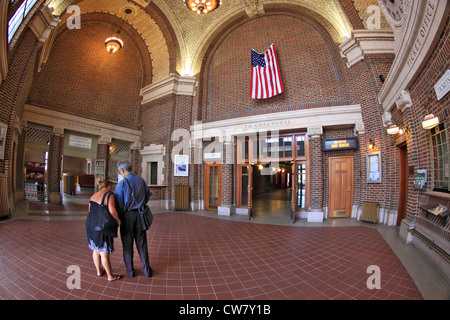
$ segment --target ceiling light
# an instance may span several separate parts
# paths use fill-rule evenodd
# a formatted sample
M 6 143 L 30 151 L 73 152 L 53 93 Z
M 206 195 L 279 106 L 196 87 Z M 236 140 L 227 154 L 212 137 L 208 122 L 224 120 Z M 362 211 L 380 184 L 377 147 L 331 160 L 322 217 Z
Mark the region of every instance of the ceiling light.
M 206 14 L 213 11 L 219 7 L 222 3 L 222 1 L 220 0 L 183 0 L 185 4 L 190 10 L 199 14 Z

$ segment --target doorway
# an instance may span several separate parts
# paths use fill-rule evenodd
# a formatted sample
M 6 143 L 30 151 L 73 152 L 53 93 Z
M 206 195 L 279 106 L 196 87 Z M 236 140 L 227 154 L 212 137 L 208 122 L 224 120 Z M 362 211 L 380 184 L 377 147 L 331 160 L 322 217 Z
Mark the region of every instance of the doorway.
M 399 196 L 398 209 L 397 222 L 397 226 L 399 226 L 402 220 L 405 218 L 406 214 L 407 192 L 408 192 L 408 167 L 407 148 L 406 144 L 398 147 L 399 153 Z
M 251 179 L 252 180 L 251 195 L 252 202 L 251 213 L 251 218 L 262 218 L 268 221 L 280 221 L 284 220 L 288 221 L 292 214 L 292 196 L 295 196 L 292 188 L 295 182 L 293 178 L 291 162 L 280 162 L 277 167 L 271 167 L 270 164 L 264 165 L 261 164 L 253 165 L 251 170 L 252 174 Z
M 339 157 L 329 157 L 329 192 L 328 215 L 329 218 L 343 218 L 351 216 L 353 201 L 353 156 L 343 156 Z
M 219 206 L 221 205 L 222 191 L 222 165 L 214 163 L 212 164 L 205 163 L 205 170 L 204 177 L 205 181 L 204 198 L 204 202 L 205 210 L 212 210 L 217 211 Z

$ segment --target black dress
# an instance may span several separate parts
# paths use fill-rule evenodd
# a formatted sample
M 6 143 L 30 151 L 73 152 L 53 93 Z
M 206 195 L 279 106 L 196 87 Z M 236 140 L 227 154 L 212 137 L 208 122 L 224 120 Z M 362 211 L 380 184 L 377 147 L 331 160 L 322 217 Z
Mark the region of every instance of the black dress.
M 105 207 L 108 208 L 109 199 L 112 193 L 107 191 L 103 196 L 101 204 L 99 204 L 93 201 L 90 201 L 90 208 L 86 222 L 86 230 L 88 241 L 88 245 L 90 249 L 94 251 L 98 250 L 100 252 L 107 252 L 112 253 L 114 250 L 114 238 L 105 234 L 99 230 L 96 221 L 98 216 L 102 214 L 101 210 L 102 211 Z M 106 204 L 104 204 L 105 199 L 108 194 Z

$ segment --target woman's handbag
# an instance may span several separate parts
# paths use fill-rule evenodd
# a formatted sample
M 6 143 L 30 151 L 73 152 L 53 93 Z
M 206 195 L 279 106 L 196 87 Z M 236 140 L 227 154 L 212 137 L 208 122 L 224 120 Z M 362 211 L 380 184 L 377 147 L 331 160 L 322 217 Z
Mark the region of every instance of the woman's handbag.
M 107 191 L 103 196 L 101 203 L 96 208 L 92 208 L 88 215 L 86 225 L 94 230 L 103 234 L 114 238 L 118 236 L 117 232 L 118 226 L 117 222 L 114 218 L 109 212 L 108 207 L 109 199 L 112 193 Z M 106 203 L 105 205 L 105 199 L 107 196 Z
M 151 211 L 147 204 L 143 204 L 138 210 L 138 215 L 141 228 L 141 230 L 145 231 L 149 229 L 151 225 L 153 220 L 153 216 Z M 132 188 L 127 179 L 125 177 L 124 181 L 125 180 L 129 187 L 131 191 L 132 195 L 135 200 L 135 202 L 137 202 Z

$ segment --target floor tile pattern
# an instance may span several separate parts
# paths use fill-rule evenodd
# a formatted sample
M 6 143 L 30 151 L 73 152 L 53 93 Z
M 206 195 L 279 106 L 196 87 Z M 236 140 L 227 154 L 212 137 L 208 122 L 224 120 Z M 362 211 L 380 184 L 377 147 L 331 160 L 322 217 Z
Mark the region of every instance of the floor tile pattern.
M 150 260 L 155 275 L 149 279 L 144 277 L 141 271 L 139 258 L 135 252 L 136 277 L 108 283 L 106 277 L 97 277 L 86 238 L 84 220 L 15 220 L 0 224 L 0 299 L 111 299 L 218 300 L 227 299 L 302 300 L 356 299 L 360 300 L 383 299 L 423 299 L 411 278 L 395 254 L 376 229 L 361 226 L 339 227 L 299 227 L 259 224 L 223 220 L 183 213 L 166 212 L 155 215 L 154 222 L 148 233 Z M 120 238 L 115 241 L 116 251 L 110 256 L 114 272 L 125 275 Z M 379 266 L 381 274 L 381 289 L 368 289 L 367 282 L 372 273 L 367 273 L 367 268 L 372 265 Z M 69 289 L 67 284 L 71 277 L 70 266 L 79 267 L 81 278 L 80 289 Z

